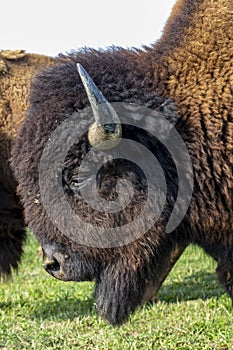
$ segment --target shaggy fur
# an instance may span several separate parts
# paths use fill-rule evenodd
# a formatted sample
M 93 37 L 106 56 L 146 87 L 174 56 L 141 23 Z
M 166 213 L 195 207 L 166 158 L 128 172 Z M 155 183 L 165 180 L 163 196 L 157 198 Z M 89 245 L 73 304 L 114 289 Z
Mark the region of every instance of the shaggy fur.
M 22 245 L 25 238 L 23 214 L 22 208 L 16 195 L 16 184 L 9 163 L 11 148 L 19 128 L 23 120 L 28 104 L 28 100 L 29 86 L 32 78 L 38 70 L 51 64 L 54 60 L 45 56 L 39 55 L 25 54 L 24 50 L 6 51 L 0 51 L 0 277 L 9 275 L 11 271 L 11 267 L 17 268 L 22 252 Z
M 57 263 L 50 269 L 50 273 L 56 277 L 65 280 L 96 280 L 95 299 L 98 310 L 111 324 L 119 324 L 142 303 L 149 288 L 158 282 L 161 271 L 160 258 L 170 256 L 177 258 L 176 252 L 181 251 L 191 242 L 199 245 L 218 262 L 217 270 L 220 281 L 232 297 L 233 266 L 232 169 L 232 157 L 233 71 L 232 67 L 233 51 L 232 39 L 233 35 L 233 16 L 231 0 L 178 0 L 167 23 L 162 37 L 154 46 L 143 51 L 114 50 L 104 53 L 91 50 L 84 53 L 74 53 L 65 58 L 65 62 L 51 68 L 39 76 L 33 84 L 31 96 L 31 106 L 14 148 L 12 165 L 19 184 L 18 191 L 24 205 L 26 221 L 36 235 L 44 250 L 45 255 Z M 180 114 L 176 127 L 185 142 L 192 160 L 194 175 L 194 191 L 189 209 L 180 225 L 170 234 L 165 234 L 165 227 L 173 206 L 178 184 L 176 170 L 171 158 L 162 145 L 151 142 L 150 138 L 145 138 L 141 132 L 123 128 L 123 133 L 130 138 L 134 137 L 155 153 L 163 167 L 168 187 L 167 205 L 156 225 L 141 238 L 130 244 L 112 249 L 103 249 L 91 248 L 80 245 L 62 235 L 49 219 L 39 197 L 38 169 L 41 155 L 49 136 L 59 123 L 77 110 L 82 110 L 88 103 L 76 69 L 76 62 L 81 63 L 110 102 L 134 102 L 154 109 L 163 114 L 158 107 L 169 98 L 174 100 Z M 92 211 L 84 206 L 76 192 L 67 189 L 70 174 L 75 167 L 77 173 L 81 155 L 91 147 L 85 137 L 68 154 L 63 167 L 63 182 L 68 200 L 73 208 L 82 211 L 93 221 Z M 124 171 L 136 184 L 134 206 L 124 215 L 127 220 L 133 217 L 141 203 L 140 195 L 145 193 L 143 179 L 136 169 L 128 168 Z M 124 168 L 124 163 L 113 168 L 107 168 L 103 175 L 107 188 L 119 178 L 116 169 Z M 169 112 L 168 106 L 168 117 L 175 113 L 173 103 Z M 154 188 L 155 196 L 159 195 L 159 188 Z M 117 215 L 114 219 L 117 223 L 122 219 Z

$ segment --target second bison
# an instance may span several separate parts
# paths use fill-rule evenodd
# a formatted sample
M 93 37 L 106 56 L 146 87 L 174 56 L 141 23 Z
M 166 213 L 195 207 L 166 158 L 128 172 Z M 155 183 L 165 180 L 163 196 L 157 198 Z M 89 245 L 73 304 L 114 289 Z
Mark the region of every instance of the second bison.
M 10 164 L 11 149 L 13 145 L 20 126 L 25 116 L 26 111 L 28 107 L 28 98 L 31 80 L 35 75 L 40 70 L 54 63 L 54 59 L 42 55 L 34 54 L 27 54 L 22 50 L 2 50 L 0 53 L 0 277 L 5 277 L 9 275 L 12 268 L 17 268 L 22 254 L 22 247 L 25 237 L 23 209 L 16 194 L 16 182 L 13 176 Z

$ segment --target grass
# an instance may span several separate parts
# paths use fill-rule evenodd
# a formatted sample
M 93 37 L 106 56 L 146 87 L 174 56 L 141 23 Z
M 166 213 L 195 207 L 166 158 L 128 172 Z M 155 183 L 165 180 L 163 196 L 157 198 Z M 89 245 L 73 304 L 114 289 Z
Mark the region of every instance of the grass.
M 41 266 L 41 259 L 38 254 L 38 247 L 33 236 L 29 235 L 23 260 L 18 273 L 13 275 L 13 280 L 0 285 L 0 349 L 37 349 L 63 349 L 128 350 L 135 350 L 196 349 L 194 350 L 215 349 L 222 350 L 233 349 L 233 329 L 231 300 L 226 296 L 218 285 L 215 273 L 215 262 L 207 256 L 197 247 L 189 247 L 178 262 L 159 293 L 159 301 L 152 305 L 148 304 L 138 309 L 123 326 L 114 328 L 100 318 L 95 309 L 92 296 L 94 284 L 90 283 L 65 283 L 54 279 L 44 272 Z

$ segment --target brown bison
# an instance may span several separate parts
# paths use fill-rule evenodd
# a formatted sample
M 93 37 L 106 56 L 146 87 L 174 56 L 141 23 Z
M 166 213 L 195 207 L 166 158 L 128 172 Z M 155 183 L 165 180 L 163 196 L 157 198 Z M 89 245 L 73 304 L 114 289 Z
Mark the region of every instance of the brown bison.
M 10 168 L 9 160 L 11 152 L 11 148 L 28 106 L 28 96 L 30 83 L 32 78 L 42 67 L 46 67 L 55 61 L 51 58 L 40 55 L 27 54 L 22 50 L 4 50 L 0 52 L 0 276 L 10 275 L 11 267 L 17 268 L 22 252 L 22 245 L 25 238 L 23 212 L 22 208 L 16 195 L 16 183 Z
M 69 55 L 64 62 L 50 68 L 38 76 L 32 86 L 30 97 L 30 107 L 14 147 L 12 165 L 18 184 L 18 192 L 24 205 L 26 222 L 35 234 L 43 248 L 45 269 L 55 277 L 67 281 L 95 280 L 95 302 L 100 313 L 112 324 L 119 324 L 144 301 L 156 294 L 157 287 L 169 271 L 166 264 L 168 257 L 173 263 L 188 243 L 196 243 L 216 260 L 219 279 L 233 299 L 233 278 L 232 158 L 233 70 L 232 66 L 233 52 L 233 16 L 231 0 L 178 0 L 165 27 L 162 37 L 154 46 L 141 51 L 117 49 L 106 52 L 87 51 Z M 172 231 L 167 228 L 185 179 L 192 178 L 187 167 L 188 159 L 177 145 L 168 143 L 174 130 L 156 122 L 163 118 L 175 125 L 175 131 L 181 136 L 192 162 L 194 184 L 190 205 L 183 219 Z M 164 206 L 155 206 L 161 214 L 152 225 L 146 227 L 146 221 L 153 222 L 154 203 L 162 203 L 165 197 Z M 149 197 L 149 210 L 144 220 L 139 220 L 131 232 L 130 228 L 143 211 Z M 137 158 L 138 163 L 126 157 L 125 140 L 129 140 L 132 148 L 129 152 Z M 123 202 L 126 192 L 124 179 L 131 183 L 130 202 Z M 151 108 L 154 118 L 148 113 L 139 113 L 135 105 Z M 77 70 L 77 63 L 84 66 L 100 90 L 96 86 L 81 67 Z M 117 245 L 117 240 L 122 238 L 120 234 L 115 236 L 118 226 L 125 239 Z M 113 211 L 103 211 L 101 205 L 107 202 Z M 147 164 L 148 177 L 138 164 Z M 125 109 L 118 109 L 118 102 L 128 103 Z M 94 124 L 91 111 L 85 108 L 90 102 L 93 110 Z M 114 204 L 119 198 L 119 211 L 114 210 Z M 101 204 L 95 202 L 97 190 Z M 184 171 L 183 183 L 180 179 L 182 167 Z M 192 180 L 184 185 L 192 189 Z M 181 200 L 176 213 L 183 208 Z M 151 153 L 157 161 L 150 160 Z M 123 117 L 124 112 L 128 115 L 128 120 Z M 148 185 L 148 178 L 153 182 Z

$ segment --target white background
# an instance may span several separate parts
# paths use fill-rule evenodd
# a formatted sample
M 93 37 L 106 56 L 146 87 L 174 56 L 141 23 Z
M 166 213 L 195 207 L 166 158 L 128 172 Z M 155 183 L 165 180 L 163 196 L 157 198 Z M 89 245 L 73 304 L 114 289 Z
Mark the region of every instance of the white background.
M 77 49 L 85 46 L 97 48 L 103 48 L 113 45 L 127 47 L 139 47 L 152 44 L 160 37 L 163 27 L 168 17 L 175 0 L 145 0 L 137 2 L 136 0 L 118 0 L 114 1 L 100 0 L 84 0 L 80 1 L 70 0 L 63 1 L 57 0 L 42 0 L 38 1 L 30 0 L 5 0 L 1 2 L 0 41 L 0 49 L 24 49 L 28 52 L 41 53 L 53 56 L 61 52 L 68 52 L 73 49 Z

